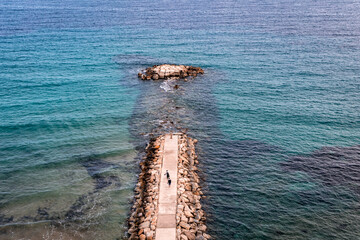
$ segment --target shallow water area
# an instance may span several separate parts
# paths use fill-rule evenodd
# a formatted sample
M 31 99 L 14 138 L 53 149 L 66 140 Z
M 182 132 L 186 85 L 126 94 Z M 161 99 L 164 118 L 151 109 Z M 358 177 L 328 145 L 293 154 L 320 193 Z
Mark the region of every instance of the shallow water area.
M 101 161 L 106 162 L 106 169 L 99 167 L 99 160 L 90 167 L 97 170 L 96 175 L 90 178 L 85 168 L 80 174 L 70 176 L 76 181 L 65 184 L 53 179 L 56 184 L 47 183 L 52 186 L 53 191 L 29 193 L 28 196 L 22 196 L 16 201 L 12 201 L 4 205 L 1 211 L 4 216 L 11 216 L 10 218 L 2 217 L 1 235 L 10 239 L 105 239 L 110 239 L 124 236 L 125 226 L 118 223 L 124 221 L 129 207 L 129 201 L 132 195 L 132 184 L 136 177 L 131 173 L 119 169 L 126 169 L 128 164 L 134 165 L 135 152 L 128 154 L 126 162 L 123 156 L 115 156 L 103 158 Z M 72 169 L 80 169 L 82 167 L 68 164 L 62 171 L 69 173 L 68 167 Z M 40 187 L 40 183 L 32 182 L 35 186 Z M 113 164 L 117 166 L 112 168 L 108 164 Z M 54 174 L 50 172 L 51 176 L 54 178 Z M 70 181 L 68 176 L 65 180 Z M 42 175 L 48 179 L 50 177 Z

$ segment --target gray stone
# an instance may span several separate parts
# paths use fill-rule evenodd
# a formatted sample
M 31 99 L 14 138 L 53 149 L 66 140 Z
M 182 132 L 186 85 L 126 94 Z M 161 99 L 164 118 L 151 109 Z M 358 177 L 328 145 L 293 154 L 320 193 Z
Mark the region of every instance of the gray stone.
M 187 210 L 185 210 L 184 213 L 187 218 L 192 218 L 193 216 L 192 212 Z
M 196 237 L 195 234 L 189 231 L 184 231 L 184 233 L 187 237 L 189 240 L 195 240 Z
M 190 225 L 184 222 L 180 222 L 179 226 L 187 230 L 191 229 L 190 228 Z
M 146 228 L 150 228 L 150 221 L 148 221 L 141 223 L 139 226 L 139 228 L 146 229 Z
M 211 236 L 205 233 L 203 233 L 204 238 L 209 239 L 211 239 Z
M 202 224 L 198 227 L 198 231 L 199 230 L 203 232 L 205 232 L 207 228 L 204 224 Z
M 188 240 L 187 236 L 183 234 L 181 234 L 180 239 L 183 240 Z
M 159 75 L 158 74 L 154 74 L 152 77 L 153 80 L 158 80 L 159 79 Z
M 198 236 L 194 239 L 197 240 L 205 240 L 207 239 L 202 236 Z

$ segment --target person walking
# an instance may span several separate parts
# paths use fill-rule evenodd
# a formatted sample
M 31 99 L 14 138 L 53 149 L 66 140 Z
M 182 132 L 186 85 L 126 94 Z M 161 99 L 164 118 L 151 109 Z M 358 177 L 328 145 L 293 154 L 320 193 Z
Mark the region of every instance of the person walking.
M 166 172 L 164 175 L 166 175 L 167 179 L 171 178 L 170 177 L 170 175 L 167 169 Z
M 170 188 L 171 183 L 171 179 L 169 177 L 168 180 L 168 184 Z

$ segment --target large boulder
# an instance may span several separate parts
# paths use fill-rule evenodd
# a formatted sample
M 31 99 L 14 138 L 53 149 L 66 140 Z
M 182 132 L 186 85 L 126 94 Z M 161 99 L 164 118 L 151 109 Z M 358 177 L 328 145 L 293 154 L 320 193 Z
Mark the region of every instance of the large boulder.
M 184 78 L 190 75 L 195 77 L 199 74 L 203 74 L 204 70 L 199 67 L 181 65 L 167 64 L 164 64 L 160 65 L 155 65 L 152 67 L 147 68 L 138 74 L 138 77 L 144 80 L 148 80 L 152 79 L 154 80 L 172 78 Z

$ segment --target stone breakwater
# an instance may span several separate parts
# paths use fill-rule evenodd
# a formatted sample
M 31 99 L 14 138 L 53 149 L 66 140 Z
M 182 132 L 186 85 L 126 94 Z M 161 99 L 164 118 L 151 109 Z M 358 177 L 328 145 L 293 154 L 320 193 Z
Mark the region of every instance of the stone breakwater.
M 151 139 L 146 149 L 146 155 L 140 163 L 141 171 L 134 191 L 135 193 L 134 203 L 132 207 L 130 216 L 128 219 L 128 229 L 129 239 L 135 239 L 148 240 L 155 239 L 155 232 L 156 228 L 158 207 L 160 175 L 161 171 L 162 157 L 160 152 L 164 144 L 164 137 L 162 136 L 155 139 Z
M 191 138 L 184 134 L 180 134 L 178 144 L 178 158 L 177 185 L 176 216 L 176 240 L 201 240 L 212 239 L 206 232 L 207 228 L 205 224 L 206 219 L 204 211 L 202 209 L 201 200 L 203 193 L 199 185 L 200 181 L 198 174 L 198 168 L 195 166 L 199 163 L 195 151 L 195 145 L 197 140 Z M 161 177 L 161 169 L 163 162 L 165 136 L 164 135 L 151 139 L 146 149 L 146 155 L 140 164 L 141 170 L 137 184 L 135 188 L 135 198 L 128 221 L 128 233 L 129 239 L 140 239 L 145 240 L 157 239 L 156 234 L 159 206 L 159 188 Z
M 184 78 L 190 76 L 196 77 L 199 74 L 203 74 L 204 70 L 199 67 L 180 65 L 166 64 L 162 64 L 164 65 L 154 65 L 153 67 L 149 67 L 142 71 L 143 72 L 138 73 L 138 77 L 142 79 L 143 80 L 152 80 L 150 79 L 156 80 L 160 79 L 177 78 Z
M 195 150 L 196 139 L 193 139 L 184 134 L 179 137 L 178 183 L 178 189 L 177 196 L 178 201 L 176 217 L 177 229 L 177 239 L 182 240 L 203 240 L 212 238 L 206 232 L 207 228 L 205 224 L 206 218 L 200 201 L 203 195 L 203 193 L 199 185 L 200 181 L 198 174 L 198 168 L 195 166 L 199 163 L 197 157 Z

